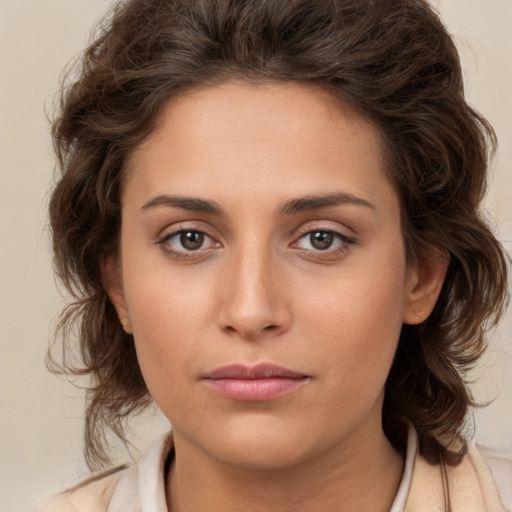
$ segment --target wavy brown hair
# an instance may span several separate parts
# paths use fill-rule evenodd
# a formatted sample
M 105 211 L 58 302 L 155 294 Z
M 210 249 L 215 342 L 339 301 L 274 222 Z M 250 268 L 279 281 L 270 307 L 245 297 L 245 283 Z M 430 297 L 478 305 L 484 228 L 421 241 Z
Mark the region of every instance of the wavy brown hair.
M 64 352 L 48 359 L 53 370 L 90 376 L 85 429 L 85 457 L 92 468 L 109 463 L 105 433 L 110 429 L 124 440 L 125 418 L 152 403 L 136 359 L 133 338 L 123 330 L 102 283 L 101 261 L 117 251 L 121 214 L 119 192 L 126 160 L 150 133 L 164 103 L 194 87 L 208 87 L 233 78 L 252 82 L 293 81 L 312 83 L 351 104 L 377 126 L 384 142 L 386 170 L 397 188 L 402 203 L 404 239 L 409 262 L 413 265 L 435 249 L 451 258 L 448 271 L 438 303 L 429 318 L 418 326 L 404 326 L 386 387 L 383 415 L 385 429 L 392 414 L 401 414 L 417 428 L 422 447 L 433 446 L 447 459 L 457 463 L 465 449 L 455 445 L 473 401 L 467 382 L 467 372 L 485 349 L 484 332 L 498 320 L 507 302 L 507 256 L 479 212 L 486 185 L 488 158 L 495 144 L 495 134 L 487 122 L 465 102 L 459 58 L 451 37 L 426 0 L 131 0 L 119 2 L 99 26 L 94 39 L 79 61 L 79 67 L 66 76 L 52 133 L 60 171 L 49 206 L 56 274 L 73 299 L 59 320 Z

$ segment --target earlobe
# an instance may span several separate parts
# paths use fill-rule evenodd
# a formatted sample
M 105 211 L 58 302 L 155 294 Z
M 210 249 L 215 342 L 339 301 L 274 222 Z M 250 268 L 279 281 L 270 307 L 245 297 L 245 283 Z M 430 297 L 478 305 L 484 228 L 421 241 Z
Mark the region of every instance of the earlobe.
M 120 318 L 120 321 L 124 331 L 128 334 L 133 334 L 133 330 L 132 329 L 131 324 L 128 318 L 127 317 L 125 318 Z
M 128 334 L 133 334 L 128 309 L 126 304 L 122 282 L 121 270 L 116 257 L 112 256 L 109 256 L 102 261 L 101 268 L 103 285 L 107 293 L 117 312 L 121 324 L 124 330 Z
M 406 293 L 403 316 L 403 323 L 413 325 L 423 322 L 431 313 L 436 303 L 442 288 L 448 267 L 449 263 L 449 257 L 436 251 L 432 251 L 419 262 L 417 266 L 409 268 L 406 285 Z

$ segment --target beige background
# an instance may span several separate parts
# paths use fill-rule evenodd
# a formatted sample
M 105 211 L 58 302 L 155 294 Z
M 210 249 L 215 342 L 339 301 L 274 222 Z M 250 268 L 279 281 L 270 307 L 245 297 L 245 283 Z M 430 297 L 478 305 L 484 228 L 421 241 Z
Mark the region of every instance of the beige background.
M 57 89 L 59 72 L 67 61 L 83 47 L 92 23 L 108 6 L 108 0 L 0 0 L 0 407 L 0 511 L 13 512 L 29 509 L 34 502 L 83 476 L 85 469 L 81 454 L 82 399 L 80 392 L 46 372 L 43 360 L 54 319 L 61 305 L 52 275 L 45 222 L 47 197 L 52 174 L 53 160 L 44 108 L 51 109 L 52 96 Z M 471 102 L 495 125 L 501 144 L 488 199 L 488 210 L 498 227 L 500 239 L 512 250 L 512 37 L 512 0 L 434 0 L 455 36 L 463 56 L 468 95 Z M 486 410 L 477 412 L 477 439 L 501 449 L 512 451 L 512 317 L 510 312 L 493 339 L 491 349 L 476 375 L 475 394 L 484 399 L 499 397 Z M 149 415 L 134 428 L 139 435 L 134 444 L 141 447 L 165 427 L 164 421 Z M 120 450 L 120 460 L 126 459 Z

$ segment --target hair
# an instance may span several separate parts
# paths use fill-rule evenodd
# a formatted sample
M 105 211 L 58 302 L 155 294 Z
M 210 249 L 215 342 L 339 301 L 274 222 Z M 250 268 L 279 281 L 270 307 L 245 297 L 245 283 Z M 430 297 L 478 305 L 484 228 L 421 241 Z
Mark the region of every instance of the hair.
M 315 85 L 355 107 L 378 128 L 383 141 L 385 170 L 396 187 L 402 205 L 402 225 L 407 261 L 414 266 L 434 250 L 449 257 L 450 263 L 441 294 L 430 317 L 419 325 L 404 325 L 386 387 L 382 421 L 387 429 L 391 415 L 402 415 L 417 428 L 422 449 L 433 446 L 447 460 L 457 464 L 466 449 L 458 443 L 470 407 L 476 405 L 468 387 L 468 373 L 485 348 L 485 331 L 496 324 L 508 302 L 507 256 L 483 218 L 479 207 L 485 191 L 488 161 L 496 143 L 491 125 L 465 102 L 460 62 L 454 43 L 435 11 L 423 0 L 130 0 L 117 3 L 100 25 L 94 39 L 81 58 L 77 74 L 66 74 L 52 133 L 60 171 L 49 206 L 56 275 L 71 295 L 71 302 L 62 313 L 58 328 L 64 349 L 59 360 L 49 352 L 49 365 L 54 371 L 90 376 L 85 425 L 85 455 L 91 469 L 110 463 L 105 434 L 109 429 L 126 442 L 125 419 L 152 403 L 137 361 L 133 337 L 124 332 L 103 285 L 101 266 L 106 257 L 117 253 L 121 218 L 120 189 L 127 160 L 153 130 L 158 113 L 169 100 L 193 88 L 208 87 L 233 79 L 258 83 L 295 81 Z

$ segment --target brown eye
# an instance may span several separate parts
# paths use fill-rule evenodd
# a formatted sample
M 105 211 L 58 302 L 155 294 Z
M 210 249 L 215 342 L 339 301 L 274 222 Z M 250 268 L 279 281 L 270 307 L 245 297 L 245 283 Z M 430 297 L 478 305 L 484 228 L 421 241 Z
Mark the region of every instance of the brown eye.
M 333 243 L 334 239 L 334 233 L 327 231 L 314 231 L 309 234 L 310 242 L 312 247 L 318 250 L 325 250 L 331 247 Z
M 217 241 L 206 233 L 198 229 L 179 229 L 170 234 L 164 235 L 161 239 L 156 242 L 168 257 L 176 259 L 184 259 L 189 258 L 193 261 L 207 257 L 211 254 L 210 250 L 222 248 L 222 244 Z
M 196 250 L 201 248 L 204 242 L 205 238 L 204 233 L 197 231 L 182 231 L 179 237 L 180 243 L 184 249 L 192 251 Z
M 221 245 L 203 231 L 191 229 L 181 229 L 165 236 L 156 243 L 169 255 L 177 256 L 179 255 L 185 257 L 194 253 L 200 254 L 207 250 L 219 247 Z
M 296 241 L 291 245 L 293 247 L 305 250 L 312 254 L 318 254 L 323 252 L 327 255 L 338 255 L 342 253 L 355 243 L 355 240 L 340 232 L 328 229 L 314 229 L 305 233 Z

